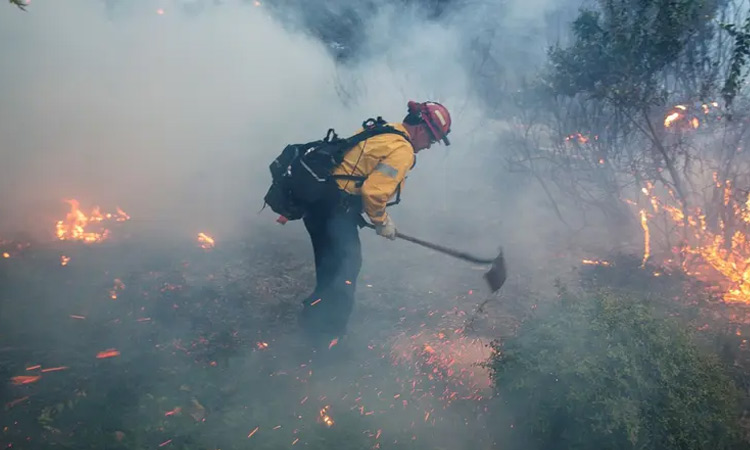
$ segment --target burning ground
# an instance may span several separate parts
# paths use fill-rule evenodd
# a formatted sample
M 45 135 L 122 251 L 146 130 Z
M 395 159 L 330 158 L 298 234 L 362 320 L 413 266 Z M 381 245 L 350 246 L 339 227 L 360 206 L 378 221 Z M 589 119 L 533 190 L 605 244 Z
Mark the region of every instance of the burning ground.
M 0 366 L 2 406 L 2 448 L 214 448 L 324 448 L 346 442 L 348 448 L 497 448 L 497 436 L 492 417 L 494 401 L 487 367 L 490 340 L 512 335 L 521 321 L 536 311 L 538 294 L 528 290 L 528 276 L 512 275 L 499 300 L 484 293 L 480 271 L 445 258 L 431 276 L 412 276 L 426 256 L 421 252 L 368 252 L 348 337 L 314 351 L 295 325 L 299 299 L 306 294 L 313 277 L 305 236 L 284 230 L 265 234 L 272 239 L 225 240 L 208 232 L 159 240 L 139 233 L 126 211 L 111 214 L 70 201 L 66 217 L 49 228 L 58 240 L 47 242 L 4 241 L 2 249 L 8 256 L 0 260 L 1 311 Z M 587 260 L 570 274 L 598 287 L 648 290 L 664 300 L 670 315 L 682 316 L 685 324 L 703 333 L 708 343 L 720 332 L 733 337 L 725 346 L 734 355 L 739 379 L 747 381 L 747 336 L 750 330 L 745 304 L 724 302 L 707 294 L 707 287 L 689 273 L 664 271 L 635 257 L 611 257 Z M 384 277 L 378 270 L 386 261 L 404 269 Z M 556 266 L 577 256 L 570 253 L 549 262 Z
M 366 266 L 378 267 L 378 256 L 368 259 L 360 282 L 357 308 L 348 338 L 314 353 L 296 327 L 298 299 L 306 293 L 313 275 L 308 252 L 295 252 L 306 243 L 243 240 L 226 241 L 205 231 L 193 237 L 154 240 L 135 234 L 124 210 L 114 215 L 70 202 L 71 212 L 54 227 L 58 240 L 44 243 L 3 242 L 7 257 L 0 260 L 1 329 L 0 340 L 2 415 L 1 448 L 44 448 L 55 445 L 65 448 L 246 448 L 250 439 L 254 448 L 321 447 L 345 440 L 354 448 L 490 448 L 492 441 L 483 422 L 490 395 L 488 372 L 478 365 L 489 357 L 488 340 L 476 332 L 473 310 L 483 297 L 480 272 L 461 268 L 452 279 L 435 280 L 433 287 L 401 277 L 381 278 Z M 481 328 L 496 335 L 511 331 L 515 320 L 482 318 Z M 411 251 L 394 262 L 408 268 L 417 264 Z

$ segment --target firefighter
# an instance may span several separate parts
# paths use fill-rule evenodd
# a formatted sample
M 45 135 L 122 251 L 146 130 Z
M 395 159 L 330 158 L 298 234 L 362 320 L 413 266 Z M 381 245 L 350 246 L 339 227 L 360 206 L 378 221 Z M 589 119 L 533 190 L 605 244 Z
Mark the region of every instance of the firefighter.
M 420 103 L 409 101 L 407 114 L 401 123 L 389 123 L 407 137 L 391 133 L 377 135 L 361 142 L 347 152 L 342 163 L 334 169 L 333 174 L 343 177 L 336 179 L 339 188 L 333 198 L 316 203 L 302 219 L 312 242 L 316 275 L 316 286 L 312 294 L 303 300 L 302 327 L 316 337 L 326 340 L 343 337 L 354 303 L 354 297 L 362 260 L 359 230 L 364 224 L 363 212 L 375 227 L 378 235 L 392 240 L 396 238 L 396 226 L 394 220 L 386 211 L 386 205 L 400 190 L 407 174 L 414 166 L 417 153 L 440 141 L 447 145 L 451 124 L 450 114 L 443 105 L 431 101 Z M 357 177 L 365 177 L 363 181 L 353 181 Z

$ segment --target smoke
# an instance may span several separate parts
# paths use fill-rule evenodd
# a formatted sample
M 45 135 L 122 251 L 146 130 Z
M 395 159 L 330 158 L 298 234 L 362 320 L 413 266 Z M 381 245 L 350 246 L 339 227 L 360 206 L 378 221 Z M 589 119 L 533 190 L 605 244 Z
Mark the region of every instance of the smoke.
M 492 11 L 507 12 L 502 24 L 539 23 L 539 17 L 523 4 L 448 5 L 442 20 L 428 21 L 418 5 L 404 10 L 389 4 L 377 11 L 361 10 L 361 57 L 355 65 L 337 66 L 326 43 L 293 26 L 283 26 L 263 7 L 252 7 L 250 1 L 200 7 L 201 2 L 133 2 L 129 4 L 74 1 L 64 3 L 34 4 L 26 14 L 9 7 L 0 12 L 4 79 L 0 109 L 0 146 L 4 156 L 0 176 L 0 188 L 7 193 L 2 209 L 3 222 L 27 226 L 52 219 L 51 210 L 64 211 L 63 198 L 77 198 L 85 205 L 120 206 L 135 218 L 148 221 L 232 229 L 253 217 L 268 181 L 267 164 L 285 143 L 315 139 L 331 125 L 344 134 L 356 128 L 367 117 L 382 115 L 391 121 L 404 117 L 406 100 L 431 98 L 445 102 L 453 110 L 455 139 L 449 158 L 441 148 L 424 160 L 442 158 L 445 164 L 472 154 L 464 142 L 482 114 L 475 80 L 467 69 L 465 51 L 481 18 L 486 26 L 493 20 Z M 521 64 L 504 58 L 504 67 Z M 420 173 L 433 171 L 428 162 Z
M 387 2 L 360 6 L 331 1 L 300 8 L 295 2 L 255 7 L 252 2 L 73 2 L 33 5 L 26 14 L 9 7 L 0 12 L 5 79 L 0 108 L 0 146 L 4 156 L 0 171 L 0 189 L 8 194 L 0 208 L 0 230 L 27 230 L 41 238 L 49 238 L 51 226 L 68 208 L 61 200 L 75 197 L 84 208 L 99 205 L 107 211 L 119 206 L 132 216 L 132 226 L 190 237 L 203 230 L 225 237 L 265 232 L 273 221 L 269 209 L 258 214 L 269 181 L 268 164 L 286 143 L 318 139 L 331 126 L 344 135 L 354 131 L 364 119 L 380 115 L 395 122 L 403 117 L 407 100 L 441 100 L 453 113 L 452 147 L 437 146 L 422 154 L 407 183 L 402 203 L 392 214 L 403 230 L 477 250 L 497 249 L 498 245 L 536 239 L 528 234 L 529 224 L 542 222 L 515 177 L 504 172 L 502 142 L 497 142 L 506 94 L 518 77 L 535 71 L 542 60 L 545 45 L 555 38 L 548 24 L 571 12 L 556 2 L 442 2 L 439 9 L 432 4 Z M 343 64 L 337 59 L 336 46 L 351 46 L 356 55 Z M 315 32 L 337 22 L 343 31 L 327 35 Z M 304 234 L 295 224 L 275 232 Z M 524 244 L 518 251 L 527 255 L 531 249 Z
M 336 115 L 341 116 L 331 81 L 333 64 L 319 44 L 299 35 L 282 31 L 260 8 L 220 7 L 191 18 L 165 9 L 163 16 L 152 7 L 140 9 L 124 20 L 107 20 L 99 3 L 75 2 L 38 4 L 26 15 L 4 7 L 0 19 L 4 35 L 4 73 L 1 135 L 4 160 L 0 177 L 7 210 L 17 217 L 38 219 L 39 205 L 46 205 L 46 214 L 63 198 L 77 198 L 85 205 L 100 204 L 109 208 L 119 205 L 135 218 L 189 225 L 219 225 L 223 217 L 239 218 L 237 211 L 261 208 L 258 195 L 266 181 L 267 162 L 287 140 L 304 139 L 326 127 Z
M 219 241 L 251 236 L 304 248 L 295 257 L 313 259 L 300 222 L 279 227 L 268 209 L 258 215 L 270 178 L 267 166 L 286 144 L 320 139 L 331 126 L 341 135 L 351 134 L 367 118 L 379 115 L 390 121 L 402 120 L 408 100 L 438 100 L 452 112 L 451 147 L 436 146 L 419 154 L 417 165 L 407 180 L 401 203 L 390 212 L 403 232 L 491 257 L 504 245 L 517 271 L 546 254 L 543 235 L 549 230 L 549 216 L 521 178 L 505 171 L 503 146 L 498 133 L 504 128 L 502 104 L 519 77 L 534 72 L 542 60 L 546 44 L 559 38 L 556 27 L 570 11 L 566 2 L 544 1 L 433 2 L 441 7 L 433 10 L 418 2 L 343 7 L 344 3 L 307 2 L 303 10 L 290 3 L 254 6 L 252 2 L 98 2 L 71 0 L 63 2 L 35 2 L 26 14 L 8 6 L 0 8 L 0 47 L 3 82 L 0 86 L 0 190 L 5 194 L 0 205 L 0 230 L 26 229 L 43 238 L 68 208 L 61 200 L 74 197 L 84 206 L 100 205 L 108 211 L 118 206 L 131 215 L 134 227 L 163 235 L 193 236 L 199 231 L 209 231 Z M 465 288 L 451 282 L 471 278 L 474 288 L 482 282 L 478 271 L 400 242 L 389 242 L 363 230 L 364 275 L 375 284 L 404 284 L 420 291 L 446 292 L 447 299 Z M 353 324 L 364 339 L 387 333 L 377 326 L 392 326 L 391 317 L 372 317 L 371 306 L 360 303 Z M 328 36 L 317 32 L 344 10 L 360 29 Z M 403 271 L 392 263 L 400 255 L 414 265 Z M 422 301 L 400 298 L 389 301 L 415 308 Z M 335 383 L 324 383 L 320 390 L 335 398 Z M 342 45 L 354 53 L 347 61 L 340 60 Z M 310 16 L 316 3 L 328 13 Z M 337 366 L 339 379 L 347 379 L 347 370 Z M 238 395 L 252 397 L 250 390 L 241 388 Z M 430 308 L 457 306 L 437 303 Z

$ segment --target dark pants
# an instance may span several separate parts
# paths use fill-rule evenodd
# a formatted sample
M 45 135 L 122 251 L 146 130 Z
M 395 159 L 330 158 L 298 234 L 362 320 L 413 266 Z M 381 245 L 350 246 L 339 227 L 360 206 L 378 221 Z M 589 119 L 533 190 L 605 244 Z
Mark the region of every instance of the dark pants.
M 315 205 L 306 215 L 303 220 L 311 239 L 314 255 L 316 275 L 316 287 L 312 294 L 304 300 L 302 319 L 303 328 L 315 337 L 330 339 L 341 336 L 345 332 L 354 304 L 357 280 L 362 264 L 361 247 L 359 237 L 359 227 L 362 221 L 361 212 L 361 202 L 358 197 L 350 197 L 342 193 L 335 196 L 330 200 Z

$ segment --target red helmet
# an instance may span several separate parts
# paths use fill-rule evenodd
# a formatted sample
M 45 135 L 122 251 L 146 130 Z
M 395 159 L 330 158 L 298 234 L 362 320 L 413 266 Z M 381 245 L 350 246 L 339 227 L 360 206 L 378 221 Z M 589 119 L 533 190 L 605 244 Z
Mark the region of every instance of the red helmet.
M 430 101 L 422 103 L 418 103 L 414 101 L 408 101 L 408 111 L 410 115 L 416 116 L 426 124 L 436 141 L 442 140 L 445 145 L 451 145 L 447 137 L 450 132 L 451 122 L 451 118 L 447 109 L 439 103 Z

